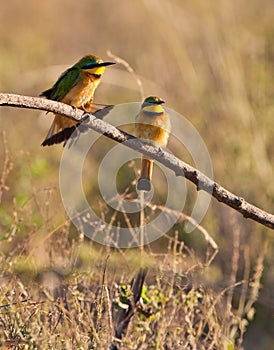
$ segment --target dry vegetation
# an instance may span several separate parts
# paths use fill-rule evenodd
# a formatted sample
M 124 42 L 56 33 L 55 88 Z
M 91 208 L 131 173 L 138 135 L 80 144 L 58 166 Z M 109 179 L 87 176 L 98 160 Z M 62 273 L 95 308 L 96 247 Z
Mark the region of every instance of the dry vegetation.
M 64 211 L 58 187 L 58 169 L 62 147 L 43 149 L 39 146 L 51 121 L 51 116 L 29 111 L 1 107 L 0 171 L 0 341 L 3 348 L 22 349 L 108 349 L 113 339 L 119 307 L 130 299 L 129 285 L 143 263 L 149 267 L 141 302 L 131 321 L 126 335 L 118 345 L 119 349 L 270 349 L 274 346 L 273 333 L 273 232 L 242 217 L 214 200 L 201 226 L 191 234 L 184 233 L 185 217 L 160 239 L 143 249 L 120 250 L 109 249 L 84 238 L 69 221 Z M 64 69 L 86 53 L 95 53 L 107 59 L 106 51 L 110 50 L 129 62 L 141 79 L 145 95 L 156 94 L 165 99 L 167 105 L 187 117 L 203 137 L 212 158 L 216 180 L 227 188 L 267 211 L 273 212 L 274 193 L 273 170 L 273 88 L 274 34 L 272 1 L 174 1 L 121 1 L 107 0 L 100 3 L 96 0 L 45 2 L 27 0 L 23 8 L 19 0 L 1 3 L 0 22 L 0 91 L 36 95 L 49 86 Z M 96 95 L 97 102 L 114 104 L 140 100 L 140 91 L 135 79 L 121 65 L 107 73 Z M 99 203 L 100 214 L 112 221 L 114 213 L 101 200 L 95 183 L 90 176 L 84 185 L 91 203 Z M 134 181 L 138 165 L 124 166 L 118 182 L 124 191 L 123 181 L 133 180 L 127 195 L 134 194 Z M 106 142 L 100 139 L 99 147 L 86 160 L 85 169 L 95 169 L 106 150 Z M 194 186 L 188 185 L 188 200 L 183 212 L 190 215 L 195 195 Z M 186 161 L 192 162 L 185 150 L 175 149 L 174 153 Z M 153 199 L 159 211 L 165 193 Z M 207 234 L 218 244 L 218 252 L 206 239 Z M 117 220 L 129 226 L 127 218 L 118 215 Z

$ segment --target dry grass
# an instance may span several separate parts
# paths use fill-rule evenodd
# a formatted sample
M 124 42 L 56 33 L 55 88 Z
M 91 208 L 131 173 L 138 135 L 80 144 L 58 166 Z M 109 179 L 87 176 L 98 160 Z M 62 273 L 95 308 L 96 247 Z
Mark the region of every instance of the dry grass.
M 46 188 L 34 192 L 20 204 L 15 199 L 12 208 L 5 210 L 6 224 L 2 225 L 3 235 L 0 243 L 2 272 L 1 276 L 0 339 L 2 347 L 24 349 L 48 348 L 53 349 L 107 349 L 115 339 L 114 335 L 118 309 L 131 297 L 125 291 L 134 275 L 143 264 L 150 268 L 143 290 L 141 302 L 134 314 L 125 337 L 115 342 L 122 349 L 241 349 L 245 332 L 254 315 L 254 304 L 258 298 L 266 249 L 266 244 L 255 261 L 255 266 L 251 268 L 248 247 L 245 245 L 243 271 L 239 262 L 240 246 L 240 230 L 232 214 L 231 221 L 234 244 L 231 257 L 230 276 L 224 285 L 215 284 L 213 290 L 206 275 L 214 273 L 213 260 L 218 251 L 218 247 L 207 231 L 201 226 L 193 235 L 199 234 L 199 242 L 203 241 L 202 247 L 194 248 L 184 242 L 180 237 L 182 233 L 177 230 L 165 234 L 161 241 L 162 249 L 157 242 L 144 249 L 116 250 L 101 246 L 85 239 L 74 230 L 67 219 L 57 227 L 52 228 L 52 219 L 49 214 L 56 189 Z M 7 166 L 3 166 L 2 179 L 8 180 Z M 168 215 L 172 215 L 173 211 L 159 207 Z M 6 159 L 10 157 L 6 142 Z M 182 214 L 181 221 L 190 219 Z M 129 219 L 124 222 L 130 223 Z

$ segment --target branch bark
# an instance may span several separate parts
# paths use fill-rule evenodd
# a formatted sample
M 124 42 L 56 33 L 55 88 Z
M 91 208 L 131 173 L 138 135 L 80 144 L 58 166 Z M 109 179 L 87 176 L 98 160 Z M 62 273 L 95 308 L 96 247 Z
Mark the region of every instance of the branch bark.
M 23 108 L 37 109 L 60 114 L 75 120 L 80 120 L 84 117 L 84 122 L 86 126 L 120 143 L 124 143 L 124 145 L 156 160 L 173 171 L 178 176 L 182 176 L 186 178 L 196 185 L 197 190 L 203 190 L 213 195 L 216 199 L 241 213 L 245 218 L 249 218 L 262 224 L 274 230 L 274 215 L 262 210 L 248 202 L 244 199 L 230 192 L 223 187 L 206 176 L 198 170 L 169 153 L 163 150 L 148 144 L 138 139 L 131 135 L 116 128 L 110 124 L 91 115 L 87 116 L 83 111 L 62 103 L 41 98 L 11 94 L 0 93 L 0 106 L 18 107 Z

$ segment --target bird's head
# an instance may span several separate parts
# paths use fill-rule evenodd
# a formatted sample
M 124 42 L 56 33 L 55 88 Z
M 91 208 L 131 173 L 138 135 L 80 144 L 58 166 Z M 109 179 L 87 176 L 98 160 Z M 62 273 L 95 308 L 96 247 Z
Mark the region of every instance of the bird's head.
M 101 58 L 94 55 L 87 55 L 82 58 L 82 59 L 78 61 L 76 65 L 81 69 L 92 75 L 96 76 L 99 79 L 104 72 L 105 70 L 105 67 L 111 65 L 116 64 L 113 62 L 104 62 Z
M 161 105 L 166 102 L 160 98 L 156 96 L 150 96 L 146 98 L 142 104 L 142 109 L 149 112 L 160 113 L 161 113 L 164 111 L 162 106 Z

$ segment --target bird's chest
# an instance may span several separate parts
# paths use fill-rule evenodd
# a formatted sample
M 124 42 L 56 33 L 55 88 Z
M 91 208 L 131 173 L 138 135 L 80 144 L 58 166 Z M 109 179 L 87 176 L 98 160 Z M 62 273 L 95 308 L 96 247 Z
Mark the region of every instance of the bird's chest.
M 140 138 L 152 141 L 153 144 L 162 146 L 166 146 L 168 139 L 170 127 L 170 123 L 167 114 L 163 113 L 158 115 L 152 116 L 147 116 L 144 114 L 139 115 L 136 119 L 135 135 Z
M 100 81 L 93 80 L 88 76 L 84 76 L 68 93 L 65 97 L 63 102 L 72 105 L 76 107 L 81 107 L 85 105 L 85 104 L 93 98 L 94 92 L 99 82 Z

